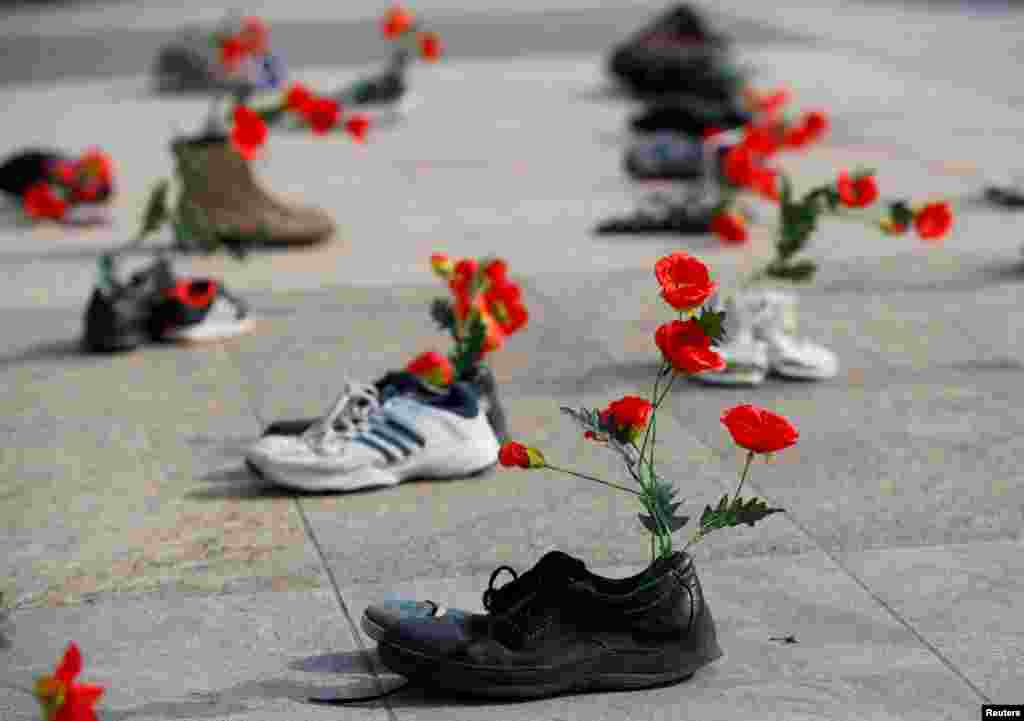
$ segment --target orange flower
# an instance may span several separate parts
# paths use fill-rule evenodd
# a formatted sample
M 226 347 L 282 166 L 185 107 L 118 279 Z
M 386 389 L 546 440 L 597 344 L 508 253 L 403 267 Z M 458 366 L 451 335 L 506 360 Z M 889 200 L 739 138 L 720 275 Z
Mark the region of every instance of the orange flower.
M 24 196 L 23 207 L 27 215 L 34 218 L 60 220 L 67 211 L 68 206 L 67 202 L 56 194 L 48 183 L 41 181 L 29 187 Z
M 951 207 L 948 202 L 935 202 L 926 205 L 914 214 L 914 225 L 919 236 L 926 240 L 938 240 L 947 234 L 953 223 L 953 215 Z
M 715 216 L 711 223 L 711 230 L 722 240 L 727 243 L 734 244 L 743 244 L 748 238 L 748 234 L 743 216 L 737 212 L 733 211 L 726 211 Z
M 382 31 L 385 37 L 389 39 L 395 39 L 410 30 L 414 22 L 414 18 L 412 14 L 399 5 L 395 5 L 386 12 L 382 21 Z
M 661 296 L 669 305 L 678 310 L 690 310 L 700 307 L 717 289 L 717 283 L 711 281 L 707 266 L 700 260 L 684 252 L 678 251 L 657 261 L 655 268 L 655 275 L 662 289 Z
M 370 126 L 370 120 L 365 114 L 353 114 L 347 120 L 345 124 L 345 129 L 352 137 L 356 141 L 361 143 L 365 142 Z
M 304 115 L 307 113 L 309 108 L 315 99 L 314 95 L 305 85 L 296 82 L 290 86 L 285 98 L 285 107 L 289 110 Z
M 656 332 L 655 341 L 664 358 L 680 373 L 693 374 L 708 371 L 725 369 L 724 359 L 710 348 L 710 339 L 699 324 L 693 320 L 684 321 L 674 320 L 659 327 Z
M 313 132 L 319 135 L 325 135 L 336 126 L 341 116 L 341 108 L 334 99 L 314 97 L 306 106 L 305 112 L 303 113 Z
M 105 690 L 101 687 L 93 685 L 76 683 L 74 679 L 82 670 L 82 660 L 80 652 L 76 644 L 72 642 L 68 646 L 63 657 L 53 675 L 40 678 L 36 683 L 34 692 L 42 707 L 46 721 L 97 721 L 93 707 Z
M 542 453 L 538 450 L 516 442 L 507 442 L 501 448 L 499 454 L 499 461 L 502 466 L 529 469 L 543 467 L 547 464 Z
M 837 182 L 837 191 L 842 203 L 850 207 L 861 208 L 871 205 L 877 198 L 879 194 L 877 184 L 873 176 L 869 175 L 859 177 L 855 181 L 845 169 L 839 175 Z
M 448 255 L 443 253 L 435 253 L 431 255 L 430 260 L 433 271 L 439 276 L 446 279 L 450 277 L 454 269 L 453 263 Z
M 233 116 L 234 124 L 231 133 L 231 142 L 245 160 L 252 160 L 266 141 L 268 133 L 266 125 L 258 113 L 243 105 L 239 105 L 235 108 Z
M 440 38 L 435 32 L 424 32 L 419 35 L 419 44 L 422 57 L 429 62 L 436 62 L 441 58 L 443 50 Z
M 248 52 L 255 54 L 263 54 L 267 52 L 268 48 L 269 31 L 265 22 L 261 18 L 250 16 L 242 19 L 242 29 L 239 35 L 240 40 Z
M 750 405 L 741 405 L 726 411 L 721 418 L 737 445 L 756 453 L 772 453 L 794 445 L 799 437 L 799 433 L 786 418 L 761 408 Z
M 442 387 L 451 384 L 453 377 L 453 369 L 448 358 L 434 351 L 422 353 L 407 365 L 406 370 L 433 385 Z

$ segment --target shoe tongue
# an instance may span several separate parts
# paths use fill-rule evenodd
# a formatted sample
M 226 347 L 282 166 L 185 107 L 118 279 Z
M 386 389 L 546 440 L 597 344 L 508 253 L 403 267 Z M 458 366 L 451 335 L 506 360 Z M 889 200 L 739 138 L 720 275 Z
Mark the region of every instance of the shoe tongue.
M 373 383 L 377 389 L 381 402 L 400 395 L 414 394 L 427 398 L 432 398 L 438 396 L 438 391 L 434 389 L 417 376 L 406 371 L 394 371 L 388 373 L 382 378 Z

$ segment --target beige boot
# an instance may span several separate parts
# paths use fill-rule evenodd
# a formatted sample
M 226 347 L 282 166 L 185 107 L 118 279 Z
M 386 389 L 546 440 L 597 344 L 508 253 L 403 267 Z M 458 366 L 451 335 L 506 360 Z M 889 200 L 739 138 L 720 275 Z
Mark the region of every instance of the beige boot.
M 172 145 L 182 186 L 179 203 L 198 211 L 218 237 L 229 243 L 249 243 L 262 246 L 297 246 L 317 244 L 333 234 L 336 226 L 328 214 L 321 209 L 291 204 L 275 197 L 257 184 L 250 165 L 223 136 L 209 136 L 200 138 L 175 141 Z

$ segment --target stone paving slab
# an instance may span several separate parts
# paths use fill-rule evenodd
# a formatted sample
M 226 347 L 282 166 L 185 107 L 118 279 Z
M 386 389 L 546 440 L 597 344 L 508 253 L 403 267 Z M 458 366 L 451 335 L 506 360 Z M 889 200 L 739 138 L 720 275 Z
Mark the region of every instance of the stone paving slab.
M 738 559 L 699 564 L 700 577 L 715 619 L 725 656 L 683 684 L 638 692 L 578 695 L 521 703 L 485 703 L 407 688 L 389 699 L 389 705 L 402 719 L 477 719 L 484 713 L 507 719 L 587 719 L 757 718 L 762 719 L 965 719 L 977 715 L 982 700 L 894 618 L 877 605 L 853 579 L 818 551 L 782 558 Z M 396 585 L 347 587 L 344 591 L 355 617 L 360 617 L 366 606 L 389 597 L 429 599 L 446 606 L 481 611 L 480 596 L 487 583 L 487 574 L 448 578 L 420 578 Z M 595 562 L 594 571 L 610 577 L 626 577 L 640 567 L 602 567 Z M 771 641 L 771 637 L 796 636 L 796 645 Z M 540 554 L 515 558 L 536 560 Z
M 331 689 L 376 689 L 374 676 L 332 594 L 316 591 L 281 593 L 243 593 L 192 598 L 123 600 L 56 610 L 36 609 L 14 613 L 12 646 L 4 652 L 4 681 L 28 687 L 37 676 L 51 673 L 70 639 L 76 641 L 82 652 L 85 666 L 79 681 L 97 683 L 107 688 L 97 708 L 100 718 L 111 721 L 149 721 L 219 719 L 253 719 L 275 721 L 290 719 L 384 719 L 386 713 L 380 708 L 345 708 L 314 706 L 305 702 L 309 695 Z M 27 695 L 0 688 L 0 715 L 11 721 L 33 721 L 39 718 L 39 703 Z
M 1019 703 L 1024 675 L 1019 661 L 1024 654 L 1024 631 L 1020 611 L 1024 593 L 1020 583 L 1022 541 L 1014 541 L 941 546 L 924 549 L 885 549 L 843 554 L 843 563 L 866 582 L 878 596 L 967 674 L 996 703 Z

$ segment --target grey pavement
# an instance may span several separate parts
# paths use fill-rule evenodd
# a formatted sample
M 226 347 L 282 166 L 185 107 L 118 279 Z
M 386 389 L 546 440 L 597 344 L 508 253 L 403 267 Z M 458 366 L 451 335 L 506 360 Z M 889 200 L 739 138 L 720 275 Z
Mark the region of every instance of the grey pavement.
M 615 460 L 584 442 L 557 410 L 561 404 L 601 406 L 625 393 L 647 392 L 657 362 L 653 331 L 671 315 L 657 296 L 654 260 L 680 248 L 705 259 L 726 289 L 769 252 L 770 228 L 756 226 L 749 246 L 726 249 L 710 238 L 593 237 L 592 226 L 609 215 L 631 210 L 644 188 L 627 183 L 619 167 L 630 106 L 608 92 L 601 53 L 658 9 L 649 3 L 590 9 L 585 3 L 459 6 L 433 0 L 418 7 L 435 17 L 451 53 L 441 66 L 417 68 L 413 85 L 424 101 L 401 125 L 379 132 L 369 146 L 276 133 L 256 171 L 268 188 L 327 208 L 340 222 L 336 239 L 315 251 L 257 254 L 242 263 L 221 256 L 182 259 L 180 270 L 215 275 L 250 301 L 260 320 L 253 335 L 214 346 L 149 348 L 118 357 L 81 357 L 74 348 L 99 254 L 132 233 L 150 183 L 170 173 L 169 134 L 198 127 L 205 101 L 154 99 L 143 76 L 154 47 L 186 20 L 210 24 L 224 8 L 153 2 L 20 7 L 0 22 L 5 144 L 101 145 L 114 155 L 122 183 L 111 227 L 86 231 L 21 226 L 12 212 L 0 217 L 0 391 L 5 417 L 0 423 L 0 591 L 14 600 L 9 648 L 0 648 L 0 683 L 27 684 L 54 665 L 68 639 L 78 641 L 87 660 L 83 678 L 109 687 L 100 707 L 102 719 L 683 719 L 966 719 L 979 717 L 982 702 L 1024 703 L 1024 474 L 1019 390 L 1024 371 L 1020 216 L 967 205 L 942 246 L 876 235 L 853 223 L 826 222 L 812 243 L 821 275 L 800 294 L 800 330 L 839 353 L 840 377 L 817 385 L 777 381 L 742 391 L 679 383 L 660 428 L 660 458 L 695 508 L 734 486 L 742 460 L 718 420 L 723 409 L 749 401 L 787 415 L 802 432 L 799 445 L 753 470 L 750 486 L 788 513 L 709 540 L 695 554 L 726 656 L 685 684 L 644 692 L 575 696 L 518 704 L 479 703 L 407 688 L 381 701 L 339 706 L 311 706 L 309 695 L 387 689 L 401 680 L 382 669 L 357 622 L 367 603 L 409 595 L 478 610 L 489 572 L 504 563 L 524 570 L 554 547 L 577 555 L 609 576 L 636 572 L 647 556 L 629 499 L 556 474 L 498 469 L 483 477 L 344 495 L 299 496 L 264 485 L 241 465 L 244 448 L 272 418 L 321 413 L 347 377 L 370 379 L 445 341 L 428 320 L 427 303 L 444 290 L 429 274 L 428 254 L 502 255 L 523 284 L 532 322 L 493 361 L 515 438 L 542 448 L 550 460 L 615 479 Z M 835 128 L 821 148 L 786 163 L 800 185 L 830 178 L 839 167 L 874 166 L 885 195 L 964 195 L 1019 168 L 1020 89 L 1001 74 L 1018 69 L 1020 13 L 937 6 L 842 2 L 767 5 L 721 0 L 713 14 L 766 85 L 787 82 L 801 104 L 831 109 Z M 354 76 L 382 50 L 371 30 L 380 7 L 303 2 L 253 7 L 269 19 L 299 78 L 325 90 Z M 0 719 L 38 719 L 34 700 L 0 688 Z

